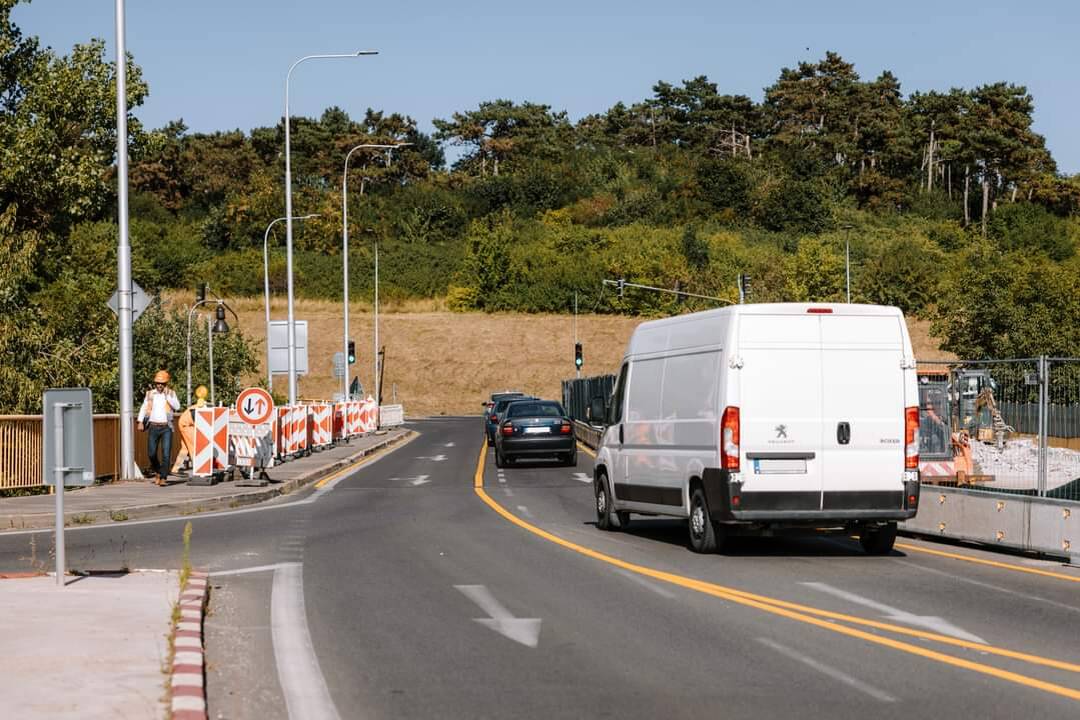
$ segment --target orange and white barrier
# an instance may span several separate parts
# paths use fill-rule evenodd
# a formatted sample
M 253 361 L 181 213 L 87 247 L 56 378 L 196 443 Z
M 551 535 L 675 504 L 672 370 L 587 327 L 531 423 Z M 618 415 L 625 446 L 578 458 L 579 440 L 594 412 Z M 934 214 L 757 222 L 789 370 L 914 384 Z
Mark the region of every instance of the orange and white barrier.
M 367 433 L 374 432 L 378 429 L 378 408 L 372 397 L 368 397 L 362 404 L 361 415 L 361 432 Z
M 347 403 L 347 435 L 352 436 L 358 435 L 363 432 L 362 425 L 362 404 L 357 401 L 351 401 Z
M 229 408 L 205 407 L 194 410 L 195 418 L 194 453 L 192 461 L 192 476 L 207 477 L 227 469 L 229 465 Z
M 310 443 L 312 447 L 320 447 L 330 445 L 333 440 L 333 429 L 332 406 L 324 404 L 310 405 Z
M 332 431 L 334 440 L 343 440 L 348 437 L 347 428 L 347 403 L 343 402 L 338 402 L 333 405 L 333 410 Z
M 308 441 L 308 411 L 306 406 L 298 405 L 291 408 L 290 418 L 292 425 L 292 429 L 290 439 L 290 454 L 294 455 L 303 452 L 307 450 L 309 446 Z

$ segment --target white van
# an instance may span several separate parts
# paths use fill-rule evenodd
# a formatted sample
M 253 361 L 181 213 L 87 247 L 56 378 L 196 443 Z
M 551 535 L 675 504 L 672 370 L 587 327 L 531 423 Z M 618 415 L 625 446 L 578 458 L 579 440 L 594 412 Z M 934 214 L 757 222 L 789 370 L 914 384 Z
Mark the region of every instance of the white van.
M 867 553 L 884 555 L 893 549 L 897 520 L 914 517 L 919 501 L 918 446 L 918 399 L 915 361 L 902 311 L 893 307 L 841 304 L 760 304 L 737 306 L 642 323 L 632 334 L 610 403 L 594 467 L 594 484 L 598 526 L 604 530 L 625 527 L 632 513 L 688 518 L 690 547 L 699 552 L 715 552 L 729 533 L 770 532 L 777 527 L 802 526 L 857 531 Z

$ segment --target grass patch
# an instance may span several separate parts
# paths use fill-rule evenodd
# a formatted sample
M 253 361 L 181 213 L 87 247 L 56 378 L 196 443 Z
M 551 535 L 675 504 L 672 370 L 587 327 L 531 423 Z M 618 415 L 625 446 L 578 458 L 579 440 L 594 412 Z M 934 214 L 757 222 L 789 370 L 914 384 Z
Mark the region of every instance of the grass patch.
M 121 510 L 110 510 L 109 515 L 110 519 L 115 522 L 122 522 L 128 520 L 129 516 L 125 512 Z
M 95 518 L 91 515 L 87 513 L 76 515 L 71 518 L 72 524 L 79 525 L 86 525 L 95 523 Z

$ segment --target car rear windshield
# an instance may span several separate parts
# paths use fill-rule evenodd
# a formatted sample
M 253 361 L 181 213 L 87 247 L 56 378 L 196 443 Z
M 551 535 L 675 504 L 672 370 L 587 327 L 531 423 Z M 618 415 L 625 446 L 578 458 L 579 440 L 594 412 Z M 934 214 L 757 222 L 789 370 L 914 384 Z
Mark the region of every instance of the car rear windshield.
M 561 417 L 564 415 L 562 407 L 558 403 L 552 402 L 535 403 L 531 402 L 523 402 L 519 401 L 512 404 L 507 412 L 507 417 Z

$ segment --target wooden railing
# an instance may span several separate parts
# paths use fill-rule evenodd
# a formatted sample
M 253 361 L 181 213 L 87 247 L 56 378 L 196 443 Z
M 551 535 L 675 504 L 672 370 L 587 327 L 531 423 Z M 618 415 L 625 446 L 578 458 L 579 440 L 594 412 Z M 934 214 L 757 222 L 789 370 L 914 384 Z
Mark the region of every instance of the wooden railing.
M 0 490 L 8 489 L 37 487 L 43 485 L 42 415 L 0 415 Z M 116 478 L 119 465 L 119 416 L 115 414 L 99 414 L 93 416 L 94 462 L 95 475 L 100 479 Z M 135 458 L 140 469 L 148 464 L 145 435 L 135 432 Z M 179 436 L 173 433 L 173 459 L 179 448 Z

